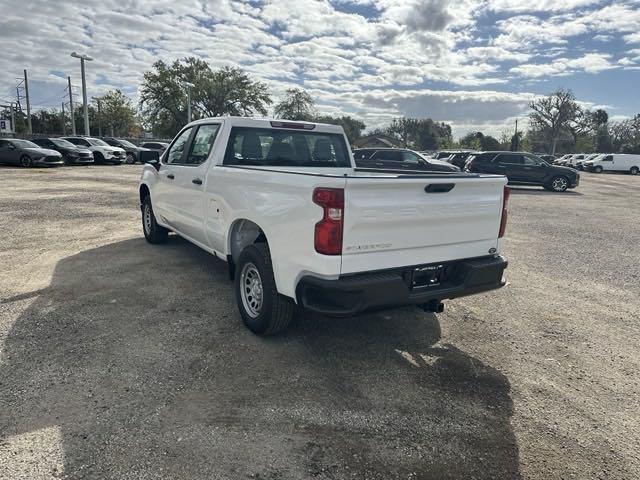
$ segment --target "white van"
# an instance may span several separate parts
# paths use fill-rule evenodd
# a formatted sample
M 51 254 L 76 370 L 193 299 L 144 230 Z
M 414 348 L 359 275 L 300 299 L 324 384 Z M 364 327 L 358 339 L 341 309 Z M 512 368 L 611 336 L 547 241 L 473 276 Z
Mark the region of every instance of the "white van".
M 621 171 L 630 173 L 632 175 L 637 175 L 640 171 L 640 155 L 630 154 L 605 154 L 583 164 L 585 169 L 591 172 L 600 173 L 604 171 Z

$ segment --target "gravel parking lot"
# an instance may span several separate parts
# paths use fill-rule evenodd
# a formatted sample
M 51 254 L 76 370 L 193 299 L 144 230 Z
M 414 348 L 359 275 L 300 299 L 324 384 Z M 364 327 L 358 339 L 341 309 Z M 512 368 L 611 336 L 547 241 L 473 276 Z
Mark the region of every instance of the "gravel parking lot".
M 579 189 L 558 195 L 534 187 L 513 190 L 505 251 L 510 284 L 498 291 L 448 302 L 445 312 L 436 316 L 410 308 L 339 320 L 306 315 L 287 334 L 267 339 L 254 336 L 241 324 L 224 264 L 174 235 L 166 245 L 148 246 L 141 234 L 136 189 L 140 166 L 33 169 L 0 168 L 3 184 L 0 201 L 0 478 L 235 479 L 435 479 L 454 478 L 499 479 L 640 478 L 640 296 L 640 176 L 583 174 Z

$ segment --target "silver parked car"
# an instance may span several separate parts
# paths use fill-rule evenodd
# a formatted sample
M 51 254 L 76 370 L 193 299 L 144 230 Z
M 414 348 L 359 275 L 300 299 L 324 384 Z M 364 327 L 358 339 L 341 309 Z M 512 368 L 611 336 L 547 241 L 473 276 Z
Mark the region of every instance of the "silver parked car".
M 0 139 L 0 163 L 19 165 L 23 167 L 42 166 L 55 166 L 64 164 L 62 156 L 59 152 L 41 147 L 30 141 L 19 139 Z

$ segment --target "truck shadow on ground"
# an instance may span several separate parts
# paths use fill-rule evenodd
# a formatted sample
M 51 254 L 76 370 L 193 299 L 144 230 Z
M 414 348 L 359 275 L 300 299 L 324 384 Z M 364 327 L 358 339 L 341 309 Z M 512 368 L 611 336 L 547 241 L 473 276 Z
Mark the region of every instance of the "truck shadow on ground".
M 9 478 L 27 477 L 21 466 L 28 465 L 29 451 L 21 451 L 16 439 L 47 427 L 58 429 L 63 455 L 63 471 L 53 465 L 41 465 L 48 476 L 66 478 L 199 478 L 322 479 L 367 478 L 372 479 L 519 478 L 518 446 L 510 424 L 513 409 L 507 377 L 452 345 L 440 344 L 440 328 L 436 317 L 411 308 L 339 320 L 304 315 L 287 334 L 267 339 L 254 336 L 242 326 L 224 264 L 173 235 L 167 245 L 149 246 L 141 239 L 122 241 L 68 257 L 57 264 L 50 286 L 33 294 L 21 294 L 4 302 L 31 301 L 14 324 L 3 346 L 0 368 L 0 457 L 25 459 L 12 465 Z
M 555 196 L 568 195 L 583 196 L 584 194 L 578 191 L 574 190 L 567 190 L 563 192 L 555 192 L 546 190 L 540 187 L 536 187 L 516 186 L 509 185 L 512 194 L 517 195 L 528 195 Z

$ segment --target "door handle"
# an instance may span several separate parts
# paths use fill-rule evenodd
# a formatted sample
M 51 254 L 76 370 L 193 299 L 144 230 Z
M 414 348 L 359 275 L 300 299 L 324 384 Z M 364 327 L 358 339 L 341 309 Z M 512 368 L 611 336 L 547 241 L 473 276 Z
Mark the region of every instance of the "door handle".
M 454 188 L 455 184 L 451 183 L 449 184 L 431 184 L 427 185 L 424 189 L 426 193 L 445 193 L 450 191 Z
M 203 181 L 201 179 L 197 178 L 196 178 L 192 180 L 192 184 L 193 183 L 197 185 L 202 185 Z
M 168 173 L 167 178 L 172 180 L 176 177 L 172 174 L 169 174 Z

